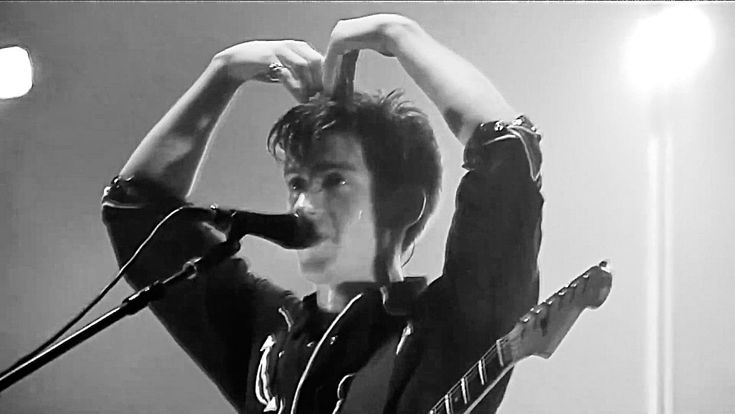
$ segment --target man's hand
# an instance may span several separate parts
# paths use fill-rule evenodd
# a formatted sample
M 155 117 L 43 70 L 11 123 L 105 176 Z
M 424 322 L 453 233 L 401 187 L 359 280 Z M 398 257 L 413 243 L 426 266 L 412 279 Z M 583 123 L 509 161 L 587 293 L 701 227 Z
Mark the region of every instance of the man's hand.
M 239 87 L 246 81 L 257 80 L 282 83 L 299 102 L 305 102 L 313 95 L 322 90 L 322 56 L 305 42 L 290 40 L 277 41 L 254 41 L 238 44 L 218 53 L 200 76 L 148 133 L 120 172 L 121 177 L 141 177 L 158 185 L 170 195 L 183 199 L 192 191 L 196 176 L 216 124 Z
M 380 14 L 359 18 L 339 21 L 333 30 L 328 48 L 324 58 L 323 77 L 324 93 L 330 96 L 334 93 L 343 55 L 351 50 L 372 49 L 384 55 L 396 57 L 403 68 L 442 113 L 449 127 L 462 144 L 466 143 L 479 123 L 495 120 L 513 120 L 518 114 L 504 99 L 489 79 L 468 61 L 435 40 L 414 21 L 401 15 Z
M 324 61 L 323 70 L 323 80 L 324 92 L 330 96 L 334 91 L 341 66 L 342 56 L 350 51 L 367 49 L 374 50 L 386 56 L 394 56 L 396 36 L 400 33 L 398 29 L 408 27 L 413 24 L 413 21 L 403 16 L 390 14 L 379 14 L 369 16 L 339 21 L 333 28 Z
M 305 42 L 293 40 L 280 40 L 276 41 L 251 41 L 235 45 L 217 54 L 213 59 L 213 63 L 223 65 L 229 77 L 238 82 L 253 80 L 272 82 L 268 74 L 274 75 L 299 102 L 306 102 L 309 98 L 322 90 L 322 55 Z M 270 67 L 275 64 L 283 66 L 281 70 L 269 71 Z

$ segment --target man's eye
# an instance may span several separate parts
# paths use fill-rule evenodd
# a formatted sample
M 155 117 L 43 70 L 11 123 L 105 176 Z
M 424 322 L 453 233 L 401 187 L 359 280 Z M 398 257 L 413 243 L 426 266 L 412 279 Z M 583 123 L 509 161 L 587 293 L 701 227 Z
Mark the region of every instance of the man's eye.
M 333 173 L 326 176 L 323 181 L 323 187 L 328 188 L 332 188 L 344 185 L 347 183 L 344 177 L 340 174 L 336 173 Z
M 306 186 L 306 180 L 303 180 L 305 179 L 298 177 L 296 177 L 289 180 L 288 179 L 288 184 L 289 190 L 296 192 L 299 192 L 304 190 Z

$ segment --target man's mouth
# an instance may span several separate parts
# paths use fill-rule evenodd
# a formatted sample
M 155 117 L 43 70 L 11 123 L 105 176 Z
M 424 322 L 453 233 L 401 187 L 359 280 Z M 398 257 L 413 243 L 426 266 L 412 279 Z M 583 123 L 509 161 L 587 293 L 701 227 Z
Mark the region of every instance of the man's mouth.
M 329 240 L 333 240 L 335 237 L 335 232 L 329 227 L 325 225 L 321 225 L 317 222 L 313 222 L 314 230 L 319 241 L 315 244 L 321 244 Z

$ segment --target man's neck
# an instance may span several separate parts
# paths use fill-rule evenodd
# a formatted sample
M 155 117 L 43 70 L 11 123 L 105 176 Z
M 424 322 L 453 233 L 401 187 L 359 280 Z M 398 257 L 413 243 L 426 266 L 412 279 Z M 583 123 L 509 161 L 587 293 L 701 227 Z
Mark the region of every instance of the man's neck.
M 316 285 L 316 298 L 318 307 L 325 312 L 334 313 L 338 313 L 342 311 L 354 297 L 371 288 L 380 288 L 373 275 L 371 279 L 352 281 L 333 284 L 324 284 Z M 398 282 L 403 280 L 403 272 L 397 261 L 393 261 L 388 268 L 388 274 L 390 282 Z
M 353 298 L 368 289 L 377 286 L 374 282 L 348 282 L 337 285 L 317 285 L 316 298 L 318 307 L 323 311 L 330 313 L 338 313 L 342 311 Z

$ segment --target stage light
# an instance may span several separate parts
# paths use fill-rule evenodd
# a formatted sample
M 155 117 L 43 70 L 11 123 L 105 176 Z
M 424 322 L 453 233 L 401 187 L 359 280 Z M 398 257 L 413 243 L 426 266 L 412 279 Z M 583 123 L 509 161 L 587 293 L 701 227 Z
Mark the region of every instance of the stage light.
M 645 98 L 644 110 L 651 125 L 651 135 L 648 141 L 648 229 L 646 285 L 646 355 L 645 378 L 648 414 L 671 414 L 675 412 L 674 367 L 674 325 L 673 321 L 674 299 L 674 202 L 674 142 L 672 123 L 679 116 L 671 98 L 676 86 L 692 76 L 707 60 L 713 49 L 713 30 L 706 16 L 697 5 L 689 4 L 667 6 L 659 13 L 641 20 L 628 40 L 624 64 L 637 92 L 641 92 Z
M 711 24 L 704 13 L 695 5 L 683 5 L 669 6 L 660 13 L 642 20 L 635 29 L 628 42 L 626 62 L 627 70 L 634 83 L 643 90 L 666 88 L 685 79 L 692 74 L 707 60 L 713 49 L 713 36 Z
M 28 53 L 24 48 L 16 46 L 0 48 L 0 99 L 9 99 L 21 97 L 30 91 L 33 81 L 33 72 L 30 58 Z

